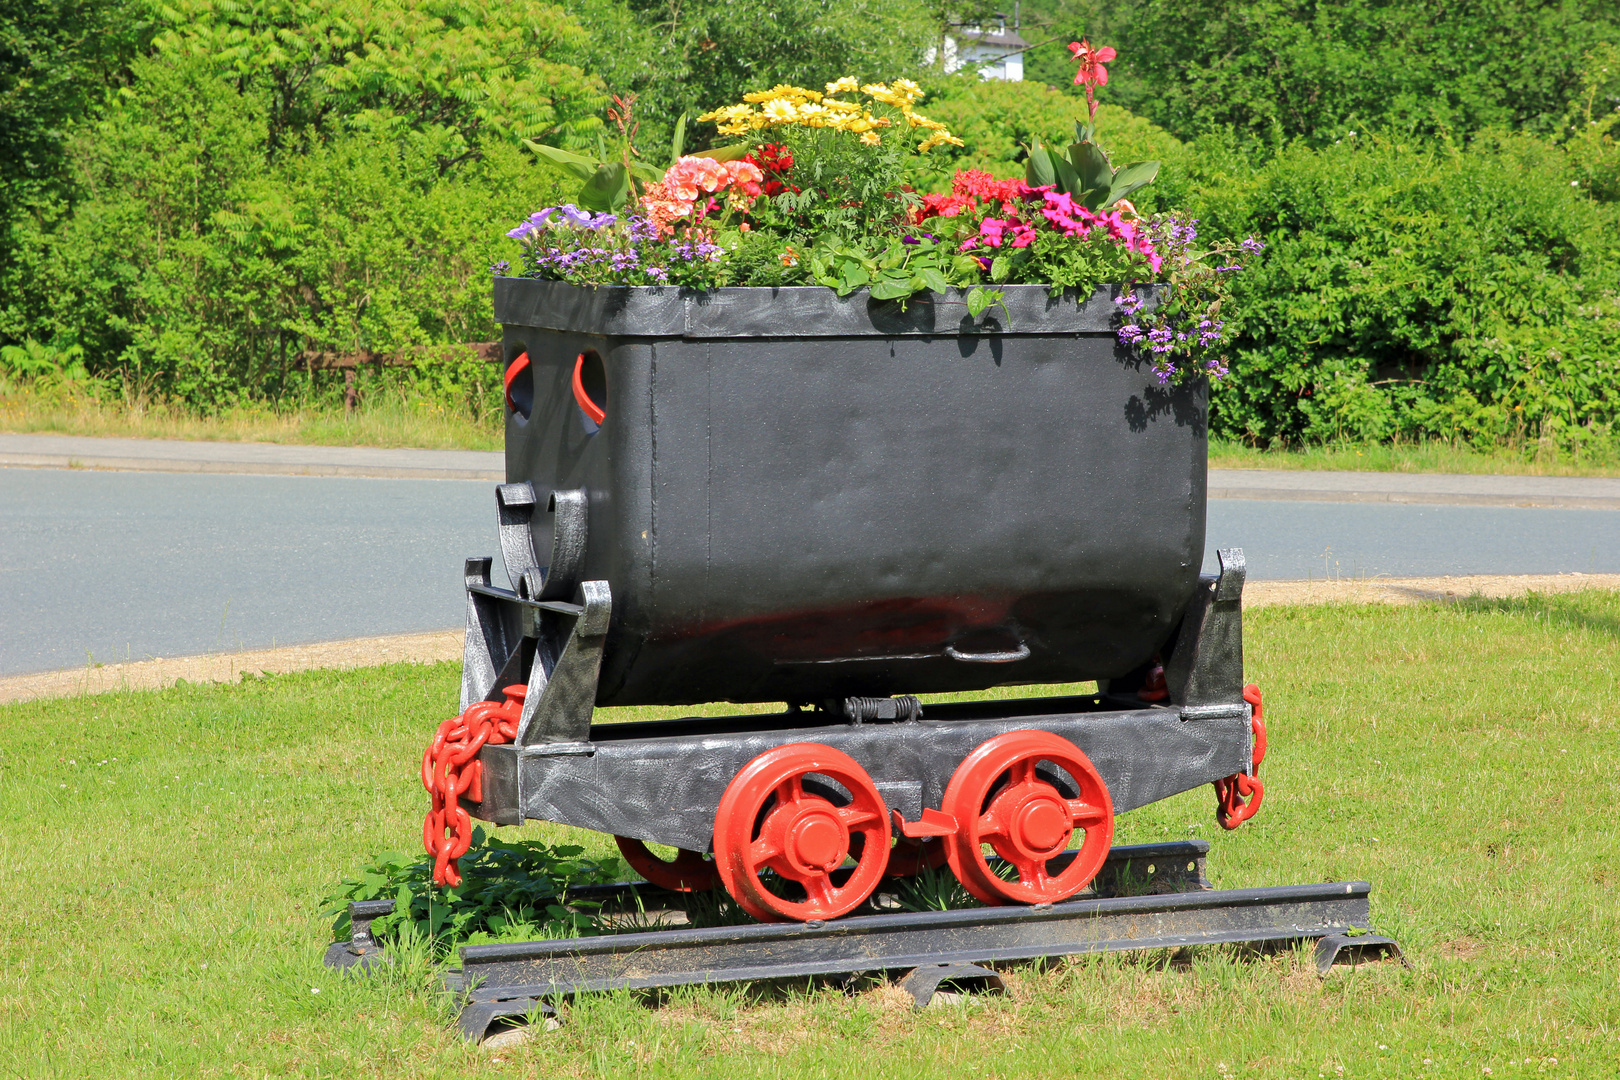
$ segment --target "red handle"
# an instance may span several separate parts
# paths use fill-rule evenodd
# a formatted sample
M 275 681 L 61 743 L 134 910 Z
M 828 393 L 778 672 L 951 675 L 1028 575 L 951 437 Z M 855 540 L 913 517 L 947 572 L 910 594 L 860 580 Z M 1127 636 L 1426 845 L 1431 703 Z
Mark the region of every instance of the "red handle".
M 517 407 L 511 395 L 511 386 L 518 374 L 529 367 L 530 362 L 526 351 L 517 356 L 506 369 L 504 377 L 504 384 L 505 398 L 508 409 L 513 412 L 518 412 Z
M 572 379 L 572 388 L 575 399 L 579 407 L 594 424 L 601 425 L 605 419 L 605 411 L 601 408 L 590 398 L 583 385 L 582 376 L 585 354 L 581 353 L 577 358 Z

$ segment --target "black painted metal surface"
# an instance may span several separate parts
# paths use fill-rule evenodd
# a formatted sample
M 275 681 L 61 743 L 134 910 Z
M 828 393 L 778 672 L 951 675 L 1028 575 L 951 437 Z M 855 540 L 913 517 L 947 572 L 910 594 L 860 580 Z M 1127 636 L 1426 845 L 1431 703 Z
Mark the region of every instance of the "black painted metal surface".
M 614 599 L 595 702 L 609 704 L 816 700 L 1124 677 L 1167 642 L 1196 587 L 1204 535 L 1207 388 L 1160 389 L 1142 362 L 1115 346 L 1111 294 L 1051 299 L 1039 286 L 1009 288 L 1008 308 L 974 329 L 956 297 L 935 297 L 907 308 L 821 289 L 724 289 L 701 295 L 656 289 L 585 289 L 558 283 L 498 278 L 495 301 L 509 359 L 527 351 L 531 368 L 515 382 L 507 427 L 507 480 L 533 484 L 532 563 L 540 565 L 554 546 L 549 493 L 583 491 L 589 515 L 581 579 L 607 581 Z M 607 416 L 600 429 L 583 415 L 570 386 L 579 354 Z
M 1245 703 L 1203 709 L 1146 706 L 1132 698 L 1095 696 L 931 705 L 917 721 L 854 725 L 842 721 L 811 726 L 818 713 L 779 713 L 595 726 L 587 744 L 484 746 L 483 803 L 468 807 L 475 816 L 502 824 L 542 819 L 699 851 L 711 849 L 716 808 L 727 785 L 747 762 L 775 746 L 813 741 L 848 753 L 868 771 L 888 806 L 915 822 L 924 807 L 938 808 L 951 774 L 975 746 L 1013 729 L 1050 731 L 1076 744 L 1100 771 L 1118 814 L 1249 769 L 1252 757 L 1250 710 Z

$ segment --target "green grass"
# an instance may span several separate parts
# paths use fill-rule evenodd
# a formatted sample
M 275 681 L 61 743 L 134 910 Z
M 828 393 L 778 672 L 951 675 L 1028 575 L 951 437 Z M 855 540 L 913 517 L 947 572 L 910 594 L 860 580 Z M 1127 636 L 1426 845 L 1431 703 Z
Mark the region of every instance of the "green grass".
M 774 986 L 586 997 L 566 1008 L 564 1028 L 506 1052 L 466 1048 L 447 1027 L 448 1009 L 419 965 L 371 978 L 341 977 L 318 964 L 330 928 L 319 899 L 371 855 L 415 844 L 425 798 L 415 778 L 421 746 L 455 699 L 454 665 L 307 673 L 215 686 L 19 704 L 0 708 L 0 860 L 9 886 L 0 897 L 0 1076 L 712 1076 L 1483 1077 L 1550 1075 L 1610 1078 L 1620 1072 L 1620 847 L 1614 829 L 1620 798 L 1620 593 L 1402 608 L 1333 606 L 1261 609 L 1249 614 L 1248 672 L 1265 690 L 1271 739 L 1266 804 L 1254 822 L 1229 835 L 1214 826 L 1208 788 L 1121 817 L 1118 842 L 1208 836 L 1211 876 L 1223 887 L 1364 878 L 1373 882 L 1374 921 L 1403 943 L 1414 966 L 1377 965 L 1319 980 L 1295 953 L 1250 960 L 1212 949 L 1173 961 L 1163 954 L 1103 957 L 1013 970 L 1011 998 L 911 1012 L 898 989 L 870 983 L 851 992 Z M 581 834 L 537 824 L 522 834 L 563 841 Z M 583 835 L 592 854 L 610 855 L 608 838 Z
M 340 399 L 282 403 L 243 403 L 206 414 L 176 404 L 109 394 L 99 398 L 58 393 L 42 394 L 21 386 L 0 387 L 0 431 L 112 437 L 439 449 L 500 450 L 504 444 L 499 408 L 478 417 L 464 407 L 453 407 L 386 386 L 362 398 L 356 409 L 346 411 Z
M 1215 439 L 1210 444 L 1209 464 L 1212 468 L 1491 474 L 1554 476 L 1620 476 L 1620 442 L 1595 443 L 1578 453 L 1534 442 L 1481 449 L 1466 444 L 1437 441 L 1384 444 L 1334 444 L 1291 449 L 1261 450 L 1238 443 Z

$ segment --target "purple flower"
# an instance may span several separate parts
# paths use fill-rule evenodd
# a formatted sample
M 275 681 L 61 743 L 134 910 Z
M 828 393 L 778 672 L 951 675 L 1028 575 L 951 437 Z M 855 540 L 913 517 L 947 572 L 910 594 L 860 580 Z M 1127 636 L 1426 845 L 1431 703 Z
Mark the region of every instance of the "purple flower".
M 1117 335 L 1120 345 L 1134 345 L 1146 335 L 1140 326 L 1133 324 L 1126 324 L 1119 329 Z
M 1243 251 L 1251 255 L 1256 255 L 1265 249 L 1265 245 L 1252 234 L 1240 244 Z
M 504 276 L 508 274 L 510 270 L 510 263 L 504 259 L 491 264 L 490 269 L 491 273 L 498 276 Z
M 1122 313 L 1133 315 L 1140 311 L 1143 301 L 1131 292 L 1127 292 L 1115 299 L 1115 304 L 1122 309 Z

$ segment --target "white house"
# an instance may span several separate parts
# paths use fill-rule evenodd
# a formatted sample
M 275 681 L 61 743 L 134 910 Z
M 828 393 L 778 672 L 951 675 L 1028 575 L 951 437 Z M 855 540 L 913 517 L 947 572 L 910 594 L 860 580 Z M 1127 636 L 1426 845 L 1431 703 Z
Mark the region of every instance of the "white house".
M 957 27 L 945 35 L 943 43 L 945 54 L 944 70 L 948 73 L 964 68 L 977 68 L 983 78 L 1020 82 L 1023 77 L 1023 52 L 1031 46 L 1014 28 L 1009 28 L 1003 17 L 995 27 L 967 26 Z M 924 62 L 933 63 L 936 57 L 936 49 L 929 48 Z

